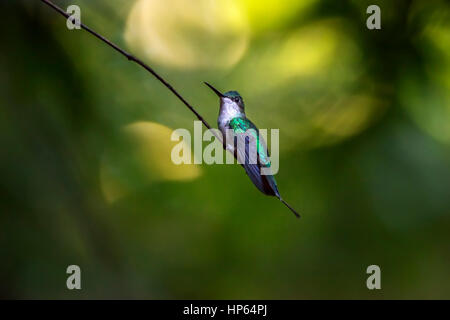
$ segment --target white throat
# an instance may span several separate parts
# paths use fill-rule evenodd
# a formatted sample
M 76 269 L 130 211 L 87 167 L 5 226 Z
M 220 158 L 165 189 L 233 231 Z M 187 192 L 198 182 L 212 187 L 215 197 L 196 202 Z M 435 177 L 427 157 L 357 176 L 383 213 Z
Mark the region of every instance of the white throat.
M 239 107 L 237 103 L 228 98 L 222 98 L 221 101 L 218 122 L 219 128 L 224 126 L 227 125 L 230 120 L 236 117 L 245 117 L 245 112 L 242 111 Z

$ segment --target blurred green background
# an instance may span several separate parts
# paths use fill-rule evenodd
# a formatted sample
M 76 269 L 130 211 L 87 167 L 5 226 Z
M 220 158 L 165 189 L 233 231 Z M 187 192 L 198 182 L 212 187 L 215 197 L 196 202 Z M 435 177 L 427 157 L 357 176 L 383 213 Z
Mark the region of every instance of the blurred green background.
M 151 65 L 177 89 L 212 124 L 217 123 L 218 99 L 202 82 L 207 81 L 224 91 L 238 90 L 244 98 L 248 116 L 261 128 L 280 128 L 280 170 L 276 177 L 282 195 L 304 216 L 298 221 L 278 200 L 261 195 L 238 165 L 172 165 L 170 158 L 172 129 L 181 128 L 193 129 L 194 115 L 152 76 L 82 30 L 67 30 L 65 19 L 37 0 L 2 0 L 0 6 L 2 16 L 0 62 L 0 124 L 1 132 L 0 297 L 5 298 L 287 299 L 352 298 L 450 298 L 450 5 L 444 1 L 399 1 L 141 0 L 54 1 L 61 6 L 80 5 L 82 21 Z M 72 264 L 80 265 L 82 291 L 66 289 L 66 267 Z M 366 7 L 372 3 L 381 6 L 381 30 L 366 29 Z M 366 289 L 366 267 L 372 264 L 381 266 L 381 290 Z

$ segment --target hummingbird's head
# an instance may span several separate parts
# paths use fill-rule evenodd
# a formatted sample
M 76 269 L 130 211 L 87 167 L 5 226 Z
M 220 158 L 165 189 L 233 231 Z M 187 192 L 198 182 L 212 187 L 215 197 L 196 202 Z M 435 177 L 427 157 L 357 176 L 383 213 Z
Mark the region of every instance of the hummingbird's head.
M 222 105 L 229 106 L 233 106 L 237 107 L 240 111 L 244 113 L 245 107 L 243 99 L 237 91 L 229 91 L 223 94 L 219 91 L 209 84 L 205 82 L 205 84 L 213 90 L 219 97 L 221 101 L 221 107 Z
M 225 93 L 224 92 L 223 96 L 228 99 L 232 102 L 236 104 L 243 110 L 244 108 L 244 103 L 243 99 L 237 91 L 229 91 Z

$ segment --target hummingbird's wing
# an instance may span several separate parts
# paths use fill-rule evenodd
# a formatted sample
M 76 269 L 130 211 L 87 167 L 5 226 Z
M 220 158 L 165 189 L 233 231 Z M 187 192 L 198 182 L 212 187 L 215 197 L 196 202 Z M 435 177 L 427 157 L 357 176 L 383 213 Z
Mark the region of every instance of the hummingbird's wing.
M 264 139 L 260 136 L 259 131 L 255 125 L 248 119 L 243 117 L 236 117 L 231 120 L 229 124 L 234 133 L 234 145 L 235 155 L 238 161 L 244 168 L 247 174 L 258 189 L 265 194 L 279 197 L 279 193 L 277 187 L 275 179 L 272 175 L 261 175 L 261 167 L 270 168 L 271 164 L 267 148 Z

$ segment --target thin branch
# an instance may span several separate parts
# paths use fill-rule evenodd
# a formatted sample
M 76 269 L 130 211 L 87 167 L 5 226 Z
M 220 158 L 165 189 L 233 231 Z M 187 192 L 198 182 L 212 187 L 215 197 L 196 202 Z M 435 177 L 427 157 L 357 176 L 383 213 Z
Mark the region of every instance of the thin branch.
M 131 61 L 136 63 L 145 69 L 153 75 L 193 112 L 200 121 L 204 124 L 206 128 L 212 131 L 215 136 L 222 144 L 224 149 L 227 150 L 225 142 L 211 127 L 207 122 L 175 89 L 157 73 L 149 66 L 134 56 L 130 54 L 103 36 L 99 34 L 87 26 L 82 23 L 80 23 L 81 28 L 85 30 L 108 45 Z M 62 9 L 48 0 L 40 0 L 49 6 L 59 13 L 67 19 L 71 16 Z M 278 195 L 279 200 L 284 204 L 299 218 L 299 214 L 286 202 Z M 240 165 L 245 168 L 244 164 Z
M 139 59 L 124 50 L 103 36 L 99 34 L 84 24 L 80 23 L 81 28 L 85 30 L 114 49 L 115 50 L 124 56 L 130 61 L 132 61 L 136 63 L 145 69 L 149 72 L 155 77 L 166 87 L 193 112 L 196 116 L 205 126 L 207 128 L 211 130 L 212 128 L 204 118 L 195 110 L 193 106 L 188 103 L 172 86 L 157 73 L 149 66 Z M 49 6 L 59 13 L 67 19 L 71 16 L 64 11 L 64 10 L 48 0 L 40 0 Z M 218 136 L 215 131 L 212 131 L 216 138 L 223 144 L 222 138 Z

